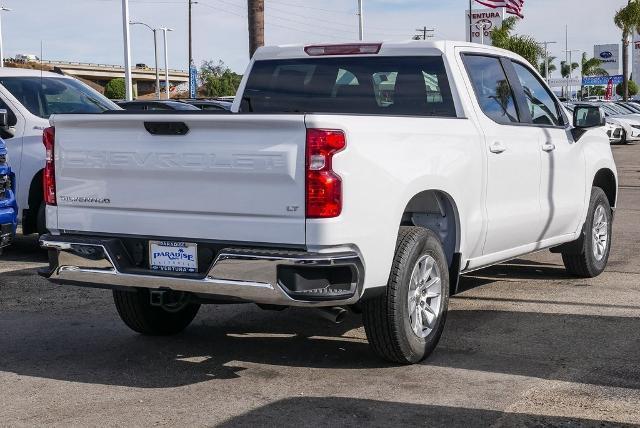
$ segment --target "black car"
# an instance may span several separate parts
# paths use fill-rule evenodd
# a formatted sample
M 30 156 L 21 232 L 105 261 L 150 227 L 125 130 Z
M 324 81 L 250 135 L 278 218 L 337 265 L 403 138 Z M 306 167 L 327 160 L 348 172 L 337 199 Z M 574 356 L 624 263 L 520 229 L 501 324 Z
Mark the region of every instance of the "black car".
M 215 100 L 206 100 L 190 99 L 186 99 L 188 100 L 183 100 L 183 102 L 197 107 L 202 110 L 210 111 L 214 112 L 217 111 L 221 112 L 230 111 L 232 104 L 231 102 Z
M 116 102 L 119 106 L 126 110 L 133 111 L 189 111 L 200 110 L 199 108 L 192 105 L 177 101 L 167 100 L 138 100 L 134 101 L 130 101 Z

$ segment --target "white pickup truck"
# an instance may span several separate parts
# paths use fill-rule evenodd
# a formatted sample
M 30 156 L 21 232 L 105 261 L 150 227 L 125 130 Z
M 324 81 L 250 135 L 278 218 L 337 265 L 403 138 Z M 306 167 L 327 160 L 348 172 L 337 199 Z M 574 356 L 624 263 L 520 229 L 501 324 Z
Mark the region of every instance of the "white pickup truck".
M 575 125 L 535 71 L 523 58 L 499 49 L 460 42 L 409 42 L 400 43 L 267 47 L 258 50 L 245 75 L 230 114 L 212 115 L 187 112 L 160 115 L 111 112 L 94 115 L 54 115 L 43 139 L 48 153 L 44 177 L 47 226 L 51 233 L 40 240 L 50 253 L 50 267 L 41 273 L 56 283 L 111 288 L 119 315 L 130 328 L 143 334 L 162 335 L 177 333 L 189 325 L 202 303 L 256 303 L 264 308 L 303 307 L 350 307 L 362 312 L 365 329 L 373 350 L 385 359 L 401 363 L 419 362 L 434 349 L 444 328 L 449 296 L 456 293 L 459 275 L 545 248 L 561 253 L 569 273 L 592 278 L 606 269 L 611 243 L 611 226 L 617 194 L 617 175 L 601 110 L 596 106 L 575 106 Z

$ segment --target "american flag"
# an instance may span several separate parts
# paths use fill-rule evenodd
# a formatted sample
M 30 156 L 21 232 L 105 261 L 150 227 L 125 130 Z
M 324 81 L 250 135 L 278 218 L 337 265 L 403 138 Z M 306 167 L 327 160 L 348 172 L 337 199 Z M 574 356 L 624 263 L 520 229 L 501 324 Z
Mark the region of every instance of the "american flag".
M 522 10 L 524 6 L 524 0 L 476 0 L 476 2 L 488 7 L 493 8 L 499 8 L 503 7 L 506 8 L 507 13 L 513 14 L 523 18 Z

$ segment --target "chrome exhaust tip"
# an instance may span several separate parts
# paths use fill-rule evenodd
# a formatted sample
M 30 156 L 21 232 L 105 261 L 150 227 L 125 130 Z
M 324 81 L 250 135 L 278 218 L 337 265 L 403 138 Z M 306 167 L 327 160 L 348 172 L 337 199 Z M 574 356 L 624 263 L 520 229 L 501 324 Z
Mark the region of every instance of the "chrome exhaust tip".
M 317 311 L 322 318 L 327 320 L 335 324 L 339 324 L 344 321 L 348 312 L 347 310 L 341 307 L 328 307 L 326 308 L 318 308 Z

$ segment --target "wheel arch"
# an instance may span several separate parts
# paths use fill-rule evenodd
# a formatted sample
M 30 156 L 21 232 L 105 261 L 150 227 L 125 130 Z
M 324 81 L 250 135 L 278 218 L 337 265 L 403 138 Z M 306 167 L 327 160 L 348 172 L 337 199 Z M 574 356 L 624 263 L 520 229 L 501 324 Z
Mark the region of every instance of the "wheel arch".
M 460 251 L 462 236 L 460 214 L 456 201 L 448 192 L 437 189 L 422 190 L 411 197 L 404 208 L 399 226 L 416 226 L 423 227 L 432 231 L 440 238 L 449 266 L 451 294 L 456 294 L 461 265 L 461 255 Z
M 36 173 L 32 179 L 29 187 L 28 200 L 28 208 L 23 217 L 23 234 L 28 234 L 37 232 L 37 223 L 38 211 L 44 198 L 44 192 L 42 182 L 44 170 L 40 169 Z
M 607 168 L 600 168 L 596 173 L 593 180 L 592 184 L 594 187 L 598 187 L 602 189 L 607 197 L 612 208 L 616 206 L 617 200 L 617 182 L 616 177 L 614 173 L 611 169 Z

